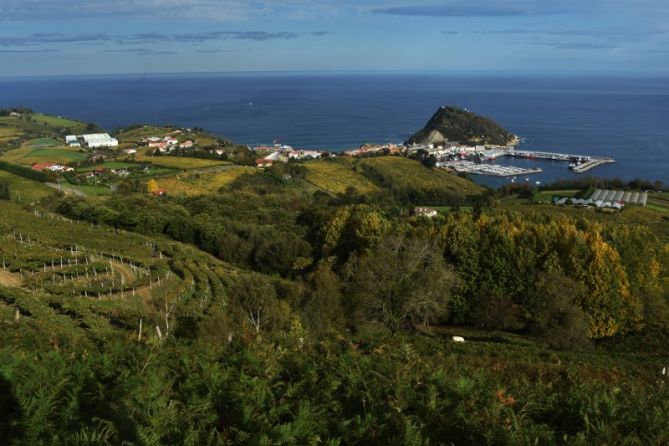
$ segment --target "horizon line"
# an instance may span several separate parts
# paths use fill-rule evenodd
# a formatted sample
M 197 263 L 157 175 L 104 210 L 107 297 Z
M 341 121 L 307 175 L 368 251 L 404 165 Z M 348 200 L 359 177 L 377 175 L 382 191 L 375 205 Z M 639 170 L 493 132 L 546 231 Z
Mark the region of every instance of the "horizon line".
M 242 70 L 220 71 L 186 71 L 164 72 L 136 72 L 114 73 L 86 73 L 64 74 L 32 74 L 0 75 L 1 80 L 16 80 L 54 78 L 74 78 L 152 76 L 220 75 L 269 75 L 328 74 L 423 74 L 492 75 L 535 75 L 576 76 L 627 77 L 653 77 L 660 78 L 669 77 L 669 72 L 656 73 L 645 71 L 631 71 L 591 70 L 578 71 L 572 70 L 549 70 L 487 69 L 306 69 L 302 70 Z

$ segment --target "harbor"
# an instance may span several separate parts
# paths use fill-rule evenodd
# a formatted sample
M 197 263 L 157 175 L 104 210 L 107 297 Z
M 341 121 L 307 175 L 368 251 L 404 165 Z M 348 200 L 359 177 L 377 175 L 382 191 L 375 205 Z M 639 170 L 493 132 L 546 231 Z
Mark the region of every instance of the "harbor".
M 570 170 L 576 173 L 583 173 L 602 165 L 615 162 L 614 159 L 607 157 L 595 157 L 587 155 L 580 155 L 550 152 L 509 150 L 504 154 L 511 156 L 532 159 L 537 159 L 561 161 L 566 161 L 570 163 L 569 166 Z
M 492 148 L 471 153 L 466 156 L 443 158 L 436 165 L 461 173 L 506 177 L 518 176 L 542 173 L 542 168 L 519 167 L 506 165 L 504 166 L 493 163 L 497 160 L 508 157 L 529 160 L 568 162 L 569 170 L 577 174 L 584 173 L 602 165 L 616 162 L 612 158 L 554 152 L 519 150 L 504 148 Z
M 512 177 L 540 173 L 544 171 L 539 168 L 534 168 L 530 169 L 512 166 L 503 166 L 487 163 L 477 163 L 472 161 L 462 160 L 441 163 L 440 167 L 446 168 L 459 173 L 464 173 L 482 175 L 486 175 L 502 177 Z

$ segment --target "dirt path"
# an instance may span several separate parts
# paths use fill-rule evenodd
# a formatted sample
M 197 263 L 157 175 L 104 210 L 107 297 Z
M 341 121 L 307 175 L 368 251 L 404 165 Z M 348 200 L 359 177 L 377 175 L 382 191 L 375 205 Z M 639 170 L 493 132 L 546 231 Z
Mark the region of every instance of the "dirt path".
M 135 274 L 130 267 L 120 262 L 112 261 L 112 267 L 122 275 L 126 284 L 134 281 L 136 277 Z
M 82 192 L 81 191 L 62 186 L 54 183 L 45 183 L 46 186 L 59 190 L 65 193 L 66 194 L 70 194 L 75 195 L 81 197 L 86 197 L 86 195 Z

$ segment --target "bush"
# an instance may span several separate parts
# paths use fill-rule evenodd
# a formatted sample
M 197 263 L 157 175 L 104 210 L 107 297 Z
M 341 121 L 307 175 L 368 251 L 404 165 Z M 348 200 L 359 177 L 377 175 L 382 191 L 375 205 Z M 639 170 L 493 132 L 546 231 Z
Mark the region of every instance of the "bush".
M 10 192 L 10 186 L 8 182 L 4 180 L 0 180 L 0 199 L 5 200 L 10 200 L 11 197 Z
M 552 348 L 565 349 L 584 347 L 589 344 L 588 336 L 588 324 L 584 313 L 574 302 L 582 297 L 586 292 L 585 286 L 559 273 L 541 273 L 538 277 L 535 287 L 535 291 L 529 306 L 532 316 L 531 328 L 533 332 L 546 340 Z
M 475 300 L 472 306 L 471 316 L 474 324 L 482 328 L 500 330 L 520 330 L 524 325 L 521 319 L 519 307 L 513 301 L 509 296 L 483 291 Z
M 0 169 L 19 176 L 33 180 L 41 182 L 46 182 L 49 180 L 49 176 L 43 172 L 36 171 L 28 167 L 23 166 L 3 161 L 0 161 Z

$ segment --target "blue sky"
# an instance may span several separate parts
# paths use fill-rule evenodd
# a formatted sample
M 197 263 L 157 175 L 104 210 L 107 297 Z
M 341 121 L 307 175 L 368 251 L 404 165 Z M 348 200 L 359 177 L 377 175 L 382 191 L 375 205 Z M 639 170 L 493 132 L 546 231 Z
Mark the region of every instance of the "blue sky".
M 364 70 L 553 71 L 668 74 L 669 70 L 669 0 L 424 0 L 161 0 L 0 0 L 0 76 L 239 71 Z

